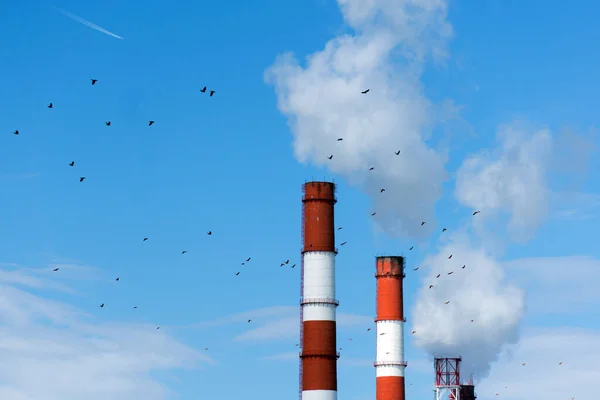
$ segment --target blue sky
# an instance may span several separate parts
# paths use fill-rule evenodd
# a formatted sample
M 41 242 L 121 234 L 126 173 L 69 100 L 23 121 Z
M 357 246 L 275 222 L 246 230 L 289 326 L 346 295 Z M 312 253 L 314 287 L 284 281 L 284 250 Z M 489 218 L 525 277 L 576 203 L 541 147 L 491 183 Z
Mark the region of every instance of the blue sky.
M 6 39 L 0 48 L 0 110 L 0 208 L 0 335 L 8 345 L 0 351 L 0 393 L 15 399 L 92 398 L 236 398 L 276 399 L 298 395 L 297 352 L 299 268 L 278 267 L 286 258 L 299 265 L 301 185 L 305 180 L 335 179 L 338 184 L 337 242 L 348 241 L 337 257 L 339 312 L 339 397 L 351 400 L 373 398 L 375 338 L 367 333 L 375 311 L 374 256 L 410 252 L 405 294 L 409 322 L 406 330 L 408 395 L 429 397 L 434 373 L 428 359 L 436 337 L 450 335 L 442 350 L 482 354 L 483 365 L 501 353 L 476 392 L 484 400 L 503 390 L 503 397 L 516 400 L 546 391 L 581 398 L 592 394 L 585 374 L 594 373 L 593 354 L 600 355 L 596 284 L 600 264 L 595 237 L 600 187 L 591 150 L 596 143 L 599 54 L 591 50 L 600 29 L 592 18 L 597 5 L 585 0 L 566 7 L 556 2 L 450 1 L 445 15 L 443 1 L 415 1 L 413 5 L 435 4 L 409 24 L 399 17 L 403 5 L 386 0 L 371 2 L 384 11 L 378 20 L 367 16 L 360 0 L 346 0 L 344 9 L 331 0 L 231 2 L 211 5 L 147 2 L 142 6 L 114 1 L 49 3 L 34 0 L 3 5 L 0 32 Z M 457 307 L 438 318 L 439 304 L 423 288 L 443 268 L 444 255 L 455 247 L 464 251 L 456 263 L 478 260 L 480 273 L 463 277 L 443 294 L 456 299 Z M 474 330 L 452 319 L 468 314 L 464 296 L 478 287 L 498 296 L 489 306 L 470 311 L 499 316 L 496 342 L 481 341 L 495 325 L 482 323 Z M 566 358 L 562 371 L 566 387 L 545 385 L 542 366 Z M 125 38 L 115 39 L 66 17 L 51 6 L 67 10 Z M 357 42 L 341 41 L 313 64 L 304 64 L 305 57 L 323 50 L 330 39 L 353 34 Z M 275 59 L 287 50 L 294 53 L 303 69 L 295 68 L 292 59 Z M 418 231 L 410 223 L 428 218 L 428 230 Z M 366 175 L 363 165 L 377 164 L 377 174 Z M 212 99 L 198 90 L 204 86 L 217 91 Z M 543 356 L 534 346 L 554 342 Z M 40 384 L 32 389 L 28 376 L 40 375 Z M 401 159 L 387 154 L 405 144 Z M 476 222 L 471 217 L 472 209 L 485 208 Z M 59 378 L 67 375 L 82 383 L 67 384 Z M 413 322 L 424 335 L 410 337 Z M 352 97 L 368 84 L 370 95 Z M 389 197 L 377 196 L 384 183 Z M 521 336 L 517 344 L 508 343 L 516 332 Z M 577 394 L 568 392 L 580 378 Z M 447 227 L 450 234 L 440 238 L 441 227 Z M 376 208 L 382 219 L 369 217 Z M 528 370 L 519 366 L 529 356 Z M 342 148 L 334 140 L 344 135 Z

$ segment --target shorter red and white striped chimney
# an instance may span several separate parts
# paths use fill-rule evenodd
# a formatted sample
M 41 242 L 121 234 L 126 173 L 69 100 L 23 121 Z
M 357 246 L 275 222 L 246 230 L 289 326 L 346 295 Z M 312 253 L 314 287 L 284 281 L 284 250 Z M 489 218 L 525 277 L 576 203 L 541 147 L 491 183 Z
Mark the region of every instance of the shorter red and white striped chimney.
M 405 400 L 405 371 L 406 363 L 404 359 L 404 326 L 405 320 L 403 310 L 403 288 L 404 268 L 404 258 L 399 256 L 376 257 L 377 307 L 376 327 L 377 341 L 376 362 L 374 363 L 376 370 L 376 400 Z

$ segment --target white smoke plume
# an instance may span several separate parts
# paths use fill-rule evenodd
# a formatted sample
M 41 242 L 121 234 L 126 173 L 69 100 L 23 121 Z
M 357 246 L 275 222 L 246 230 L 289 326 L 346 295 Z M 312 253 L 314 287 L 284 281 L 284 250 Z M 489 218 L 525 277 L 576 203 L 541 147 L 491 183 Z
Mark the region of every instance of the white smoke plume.
M 429 58 L 440 59 L 446 56 L 446 45 L 453 32 L 446 19 L 447 5 L 444 0 L 338 0 L 346 23 L 354 30 L 354 34 L 339 36 L 329 41 L 322 50 L 307 56 L 304 67 L 290 54 L 284 54 L 266 71 L 265 78 L 276 89 L 279 110 L 286 116 L 294 136 L 294 150 L 298 161 L 326 167 L 363 189 L 373 199 L 377 222 L 391 235 L 426 236 L 435 224 L 420 225 L 421 221 L 433 219 L 434 207 L 442 192 L 441 184 L 448 178 L 445 167 L 446 155 L 430 146 L 432 130 L 439 120 L 440 110 L 425 97 L 420 80 L 424 62 Z M 473 249 L 467 239 L 448 244 L 439 255 L 425 260 L 432 268 L 433 277 L 441 273 L 435 289 L 428 290 L 429 280 L 419 294 L 414 315 L 417 344 L 433 355 L 464 356 L 465 371 L 483 377 L 504 345 L 516 341 L 524 307 L 523 293 L 517 288 L 504 284 L 500 265 L 484 249 Z M 476 163 L 474 157 L 461 171 L 461 193 L 472 189 L 465 182 L 484 184 L 484 179 L 467 181 L 464 177 L 481 175 L 486 160 Z M 468 206 L 488 206 L 474 194 L 458 197 Z M 520 208 L 511 196 L 508 211 Z M 507 150 L 514 150 L 509 139 L 505 140 Z M 533 173 L 529 183 L 544 175 Z M 448 253 L 455 253 L 453 260 L 447 260 Z M 446 275 L 450 268 L 455 270 L 454 275 Z M 504 202 L 510 197 L 497 195 Z M 365 96 L 359 92 L 371 89 Z M 500 165 L 508 170 L 507 162 Z
M 424 61 L 429 57 L 440 60 L 445 54 L 446 42 L 452 35 L 452 29 L 446 20 L 447 6 L 444 0 L 338 0 L 345 21 L 356 33 L 337 37 L 329 41 L 322 50 L 308 56 L 304 67 L 289 53 L 280 56 L 265 74 L 266 81 L 274 86 L 278 97 L 278 108 L 287 118 L 294 136 L 294 151 L 298 160 L 319 166 L 326 165 L 333 172 L 360 186 L 373 198 L 377 221 L 390 235 L 427 235 L 429 225 L 420 230 L 420 221 L 433 219 L 434 205 L 441 195 L 441 184 L 447 176 L 444 166 L 446 156 L 427 145 L 438 114 L 435 107 L 425 96 L 419 79 Z M 360 93 L 370 88 L 368 95 Z
M 449 244 L 442 247 L 439 253 L 424 260 L 422 268 L 428 268 L 428 274 L 424 281 L 424 286 L 420 289 L 413 314 L 413 338 L 417 346 L 424 348 L 434 357 L 463 357 L 462 371 L 464 376 L 472 375 L 476 378 L 481 378 L 487 375 L 493 362 L 506 344 L 517 343 L 519 336 L 519 325 L 525 310 L 524 291 L 505 282 L 503 269 L 499 263 L 482 248 L 473 248 L 465 236 L 454 236 Z

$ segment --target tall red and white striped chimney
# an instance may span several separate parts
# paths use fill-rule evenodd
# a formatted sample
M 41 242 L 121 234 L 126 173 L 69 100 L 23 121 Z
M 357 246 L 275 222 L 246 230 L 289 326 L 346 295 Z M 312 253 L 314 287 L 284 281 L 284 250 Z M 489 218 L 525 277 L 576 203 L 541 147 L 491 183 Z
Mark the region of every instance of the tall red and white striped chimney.
M 302 227 L 303 233 L 301 307 L 301 337 L 300 370 L 301 400 L 337 400 L 337 359 L 340 355 L 336 351 L 336 309 L 339 303 L 335 298 L 335 257 L 337 253 L 335 246 L 335 231 L 334 224 L 335 184 L 330 182 L 308 182 L 303 185 L 303 218 Z
M 376 368 L 376 400 L 405 400 L 405 371 L 406 363 L 404 359 L 404 325 L 403 294 L 404 258 L 399 256 L 376 257 L 377 304 L 376 331 L 377 331 L 376 360 L 374 364 Z

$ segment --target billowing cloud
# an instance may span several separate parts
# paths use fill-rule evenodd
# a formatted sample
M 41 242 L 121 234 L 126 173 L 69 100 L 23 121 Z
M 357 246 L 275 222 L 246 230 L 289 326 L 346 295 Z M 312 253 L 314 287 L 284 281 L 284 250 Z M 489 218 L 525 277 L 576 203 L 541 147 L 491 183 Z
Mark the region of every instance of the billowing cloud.
M 455 237 L 446 245 L 442 247 L 437 255 L 427 257 L 422 264 L 428 271 L 423 286 L 418 292 L 416 304 L 412 315 L 415 344 L 434 356 L 441 357 L 463 357 L 463 369 L 466 374 L 472 374 L 476 377 L 486 376 L 492 364 L 507 344 L 515 344 L 518 340 L 519 326 L 525 311 L 525 294 L 520 288 L 506 282 L 502 266 L 482 248 L 473 248 L 465 237 Z
M 141 398 L 158 400 L 167 398 L 170 390 L 152 376 L 152 372 L 194 367 L 199 361 L 212 362 L 212 360 L 181 343 L 164 332 L 144 324 L 104 322 L 86 314 L 75 307 L 39 296 L 34 291 L 40 288 L 53 289 L 53 283 L 41 273 L 33 273 L 29 270 L 5 266 L 0 272 L 0 377 L 0 398 L 23 400 L 46 399 L 51 400 L 108 399 L 124 399 Z
M 432 130 L 439 115 L 448 118 L 447 112 L 443 113 L 425 97 L 420 80 L 423 63 L 429 56 L 439 59 L 444 56 L 447 42 L 453 31 L 446 19 L 447 5 L 443 0 L 338 0 L 345 22 L 355 30 L 353 35 L 343 35 L 329 40 L 324 49 L 308 56 L 304 67 L 289 53 L 280 55 L 273 66 L 266 71 L 265 78 L 276 90 L 279 110 L 287 117 L 294 136 L 294 149 L 297 160 L 320 166 L 326 165 L 333 172 L 346 178 L 369 194 L 373 200 L 376 221 L 391 235 L 425 235 L 430 228 L 420 229 L 420 221 L 433 219 L 434 205 L 441 195 L 441 183 L 446 180 L 445 154 L 434 149 L 430 143 Z M 370 88 L 366 96 L 360 93 Z

